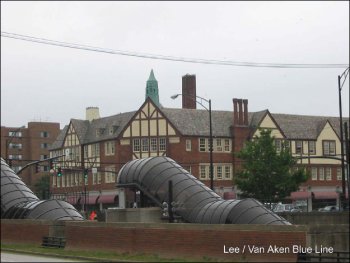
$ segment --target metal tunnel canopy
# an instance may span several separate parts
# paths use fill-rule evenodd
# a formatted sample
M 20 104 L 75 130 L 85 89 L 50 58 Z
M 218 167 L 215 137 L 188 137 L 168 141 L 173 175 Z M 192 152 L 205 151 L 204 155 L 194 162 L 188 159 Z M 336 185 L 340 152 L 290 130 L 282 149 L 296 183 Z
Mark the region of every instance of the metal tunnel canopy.
M 285 225 L 291 225 L 288 221 L 264 207 L 260 202 L 254 199 L 232 200 L 224 200 L 213 191 L 173 160 L 167 157 L 149 157 L 151 158 L 137 159 L 129 162 L 124 165 L 118 174 L 117 183 L 117 187 L 137 187 L 160 206 L 164 202 L 168 202 L 168 184 L 171 179 L 173 186 L 173 197 L 175 213 L 188 222 L 196 223 L 217 224 L 262 224 Z
M 60 220 L 84 220 L 83 216 L 70 204 L 61 200 L 40 200 L 24 183 L 5 162 L 1 157 L 1 218 L 8 219 L 37 219 Z

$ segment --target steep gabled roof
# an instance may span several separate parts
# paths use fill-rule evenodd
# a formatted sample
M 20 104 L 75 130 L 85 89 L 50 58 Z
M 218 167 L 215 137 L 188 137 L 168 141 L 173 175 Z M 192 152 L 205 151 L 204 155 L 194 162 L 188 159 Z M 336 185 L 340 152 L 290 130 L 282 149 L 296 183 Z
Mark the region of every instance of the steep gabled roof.
M 64 139 L 68 129 L 69 125 L 65 125 L 65 127 L 61 130 L 56 139 L 51 145 L 49 148 L 49 150 L 54 150 L 62 148 L 63 146 Z
M 179 131 L 182 135 L 195 136 L 209 136 L 210 132 L 209 125 L 209 114 L 207 110 L 187 109 L 161 108 L 161 110 L 164 114 L 169 120 Z M 228 111 L 212 111 L 212 122 L 213 136 L 220 136 L 229 137 L 231 136 L 230 129 L 232 125 L 232 112 Z
M 89 123 L 89 127 L 85 136 L 84 144 L 88 143 L 92 143 L 97 141 L 114 139 L 118 137 L 120 133 L 134 115 L 136 111 L 123 113 L 103 118 L 95 119 Z M 104 129 L 104 133 L 96 137 L 96 133 L 98 129 Z M 114 133 L 110 133 L 110 129 L 112 129 Z
M 335 117 L 317 116 L 298 115 L 282 114 L 272 114 L 272 115 L 283 131 L 288 139 L 295 139 L 316 140 L 319 134 L 328 120 L 331 124 L 338 136 L 340 137 L 339 118 Z M 343 119 L 348 120 L 349 119 Z
M 84 141 L 84 139 L 89 127 L 89 121 L 87 120 L 85 120 L 71 119 L 71 123 L 73 126 L 80 142 L 81 143 L 85 142 Z
M 248 113 L 248 121 L 250 129 L 254 132 L 268 113 L 271 116 L 282 133 L 287 139 L 298 140 L 316 140 L 318 136 L 328 121 L 336 133 L 340 138 L 340 133 L 339 118 L 335 117 L 314 116 L 282 114 L 271 113 L 267 110 L 257 112 L 252 112 Z M 87 144 L 105 140 L 116 139 L 126 128 L 136 114 L 143 106 L 148 101 L 146 100 L 139 110 L 97 119 L 91 121 L 72 119 L 71 123 L 74 127 L 82 144 Z M 165 116 L 178 132 L 185 136 L 209 136 L 209 114 L 207 110 L 197 109 L 190 109 L 157 107 Z M 232 137 L 231 128 L 233 124 L 233 111 L 212 111 L 212 124 L 214 137 Z M 58 149 L 62 147 L 68 126 L 65 126 L 49 150 Z M 97 131 L 103 131 L 102 134 L 97 135 Z M 348 117 L 343 120 L 349 122 Z
M 268 110 L 267 109 L 262 111 L 251 113 L 250 116 L 251 114 L 251 118 L 249 122 L 250 127 L 256 130 L 262 121 L 264 117 L 268 114 Z

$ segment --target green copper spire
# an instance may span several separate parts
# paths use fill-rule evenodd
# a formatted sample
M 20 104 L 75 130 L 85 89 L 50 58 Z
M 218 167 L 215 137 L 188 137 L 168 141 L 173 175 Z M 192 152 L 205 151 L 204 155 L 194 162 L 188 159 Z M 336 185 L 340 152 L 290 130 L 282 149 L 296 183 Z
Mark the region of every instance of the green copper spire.
M 158 83 L 156 79 L 155 78 L 154 73 L 152 68 L 148 81 L 147 79 L 146 88 L 146 100 L 148 96 L 149 97 L 150 97 L 154 103 L 158 106 L 160 106 L 159 100 Z

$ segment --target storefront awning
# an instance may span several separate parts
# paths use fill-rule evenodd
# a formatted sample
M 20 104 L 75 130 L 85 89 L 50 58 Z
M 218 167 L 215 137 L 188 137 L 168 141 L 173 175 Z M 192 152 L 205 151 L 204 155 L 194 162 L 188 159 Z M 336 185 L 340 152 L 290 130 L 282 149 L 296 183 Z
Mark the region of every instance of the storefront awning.
M 329 192 L 325 191 L 321 191 L 319 192 L 313 192 L 314 194 L 314 198 L 317 199 L 337 199 L 339 196 L 340 195 L 336 192 Z
M 295 192 L 291 192 L 291 194 L 290 198 L 293 200 L 303 200 L 307 199 L 311 197 L 311 192 L 303 191 L 299 191 Z
M 96 204 L 96 201 L 99 196 L 86 196 L 86 204 L 91 205 Z M 83 196 L 85 195 L 81 196 L 80 203 L 83 204 L 85 203 L 85 196 Z
M 100 195 L 97 201 L 98 204 L 102 203 L 103 204 L 110 204 L 115 203 L 115 199 L 116 195 L 115 194 L 111 194 L 107 195 L 107 194 L 105 195 Z
M 71 204 L 74 205 L 75 205 L 80 201 L 78 200 L 82 197 L 78 196 L 68 196 L 66 201 Z

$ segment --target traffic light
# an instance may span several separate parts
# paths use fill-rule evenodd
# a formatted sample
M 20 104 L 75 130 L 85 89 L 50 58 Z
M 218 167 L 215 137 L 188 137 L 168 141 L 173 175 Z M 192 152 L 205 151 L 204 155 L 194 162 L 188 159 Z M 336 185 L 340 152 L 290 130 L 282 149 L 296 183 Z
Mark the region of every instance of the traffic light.
M 84 169 L 84 178 L 87 179 L 88 177 L 88 169 Z
M 60 177 L 62 176 L 62 171 L 61 167 L 58 167 L 57 172 L 57 176 Z

